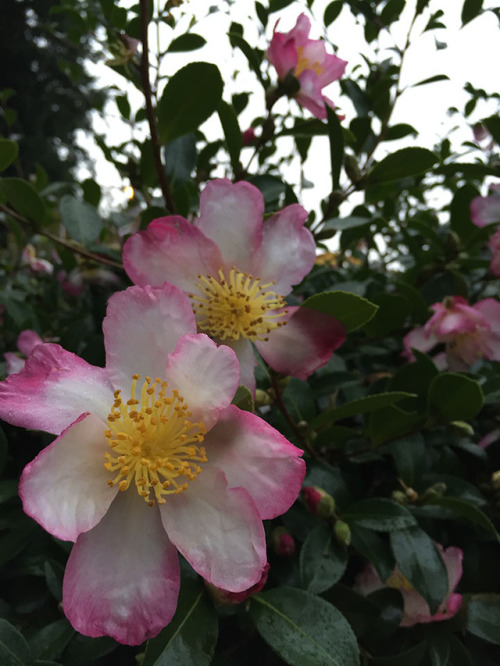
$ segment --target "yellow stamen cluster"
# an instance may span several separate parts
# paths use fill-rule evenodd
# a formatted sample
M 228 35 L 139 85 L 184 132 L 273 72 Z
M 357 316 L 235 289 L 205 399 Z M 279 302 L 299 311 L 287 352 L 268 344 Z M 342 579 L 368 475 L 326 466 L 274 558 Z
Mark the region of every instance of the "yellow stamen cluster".
M 304 56 L 304 47 L 300 45 L 297 49 L 297 56 L 298 60 L 297 65 L 294 72 L 294 76 L 297 77 L 305 70 L 312 70 L 319 76 L 325 71 L 324 67 L 320 63 L 316 61 L 311 63 L 308 58 Z
M 398 571 L 394 571 L 391 575 L 386 581 L 386 584 L 390 587 L 396 589 L 410 591 L 414 589 L 412 585 L 402 573 Z
M 205 449 L 201 445 L 207 430 L 202 422 L 192 423 L 188 418 L 191 414 L 181 395 L 175 390 L 167 391 L 168 384 L 157 377 L 154 381 L 149 377 L 145 377 L 140 394 L 140 400 L 136 397 L 139 375 L 133 375 L 129 400 L 124 402 L 118 389 L 114 394 L 115 400 L 108 416 L 108 430 L 104 433 L 113 452 L 105 452 L 105 469 L 117 474 L 107 482 L 112 487 L 118 485 L 120 491 L 126 491 L 134 482 L 140 496 L 151 506 L 155 503 L 164 504 L 166 495 L 182 493 L 188 486 L 188 481 L 193 481 L 201 471 L 200 463 L 207 462 Z
M 287 309 L 278 313 L 274 311 L 285 306 L 285 299 L 269 289 L 276 283 L 260 284 L 260 279 L 239 271 L 233 267 L 226 278 L 223 269 L 219 269 L 217 277 L 199 275 L 197 285 L 202 295 L 190 294 L 199 329 L 220 340 L 245 338 L 262 341 L 267 340 L 267 335 L 273 330 L 286 324 Z

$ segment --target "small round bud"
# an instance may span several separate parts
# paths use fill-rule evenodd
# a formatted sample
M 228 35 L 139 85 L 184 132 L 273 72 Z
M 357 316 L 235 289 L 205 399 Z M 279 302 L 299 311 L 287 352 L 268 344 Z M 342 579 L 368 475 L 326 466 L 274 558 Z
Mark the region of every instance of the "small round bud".
M 281 557 L 289 557 L 294 554 L 296 547 L 295 540 L 285 527 L 280 526 L 275 528 L 272 532 L 271 537 L 271 544 L 274 552 Z
M 343 521 L 339 520 L 335 522 L 334 529 L 334 533 L 337 540 L 341 545 L 349 546 L 351 542 L 351 531 L 349 525 Z
M 321 488 L 314 486 L 306 486 L 302 488 L 301 496 L 307 508 L 312 514 L 322 518 L 330 518 L 333 514 L 335 510 L 335 502 L 334 498 Z
M 242 145 L 245 147 L 252 146 L 255 142 L 255 131 L 253 127 L 250 127 L 242 133 Z
M 258 407 L 270 405 L 273 403 L 273 400 L 269 393 L 261 389 L 256 389 L 255 396 L 255 406 Z
M 393 500 L 394 501 L 400 504 L 405 505 L 409 503 L 409 499 L 406 493 L 400 490 L 394 490 L 391 495 Z

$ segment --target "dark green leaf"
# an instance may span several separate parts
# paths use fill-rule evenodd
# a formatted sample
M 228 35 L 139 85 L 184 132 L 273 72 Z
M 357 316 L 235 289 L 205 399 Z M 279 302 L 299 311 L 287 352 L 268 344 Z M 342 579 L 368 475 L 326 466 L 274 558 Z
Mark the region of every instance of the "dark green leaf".
M 324 12 L 323 21 L 326 28 L 332 23 L 333 23 L 340 13 L 342 9 L 343 5 L 343 0 L 334 0 L 329 3 Z
M 439 419 L 447 422 L 472 419 L 480 410 L 483 404 L 483 397 L 480 385 L 474 380 L 464 375 L 453 373 L 441 373 L 433 379 L 429 388 L 428 399 L 429 409 L 437 415 Z
M 400 123 L 389 127 L 383 139 L 386 141 L 397 140 L 409 135 L 417 135 L 418 133 L 416 129 L 411 125 L 404 123 Z
M 76 634 L 69 644 L 65 654 L 65 664 L 73 666 L 87 666 L 93 663 L 98 659 L 112 652 L 118 645 L 112 638 L 108 637 L 91 638 L 78 634 Z
M 363 527 L 357 524 L 351 524 L 351 540 L 352 546 L 370 562 L 373 564 L 382 581 L 385 580 L 391 575 L 395 567 L 395 560 L 389 545 L 387 541 L 380 535 L 374 531 Z
M 185 183 L 190 181 L 192 173 L 196 165 L 196 160 L 197 156 L 196 149 L 196 139 L 194 133 L 189 133 L 165 144 L 164 149 L 164 164 L 165 170 L 170 179 L 174 183 Z
M 309 592 L 319 594 L 330 588 L 343 576 L 347 563 L 347 549 L 336 543 L 333 533 L 332 526 L 326 522 L 322 522 L 311 531 L 303 544 L 300 555 L 300 568 L 302 583 Z
M 254 412 L 254 402 L 252 394 L 250 390 L 246 386 L 240 385 L 237 390 L 232 402 L 235 405 L 240 409 L 245 411 Z
M 328 105 L 326 105 L 328 134 L 330 145 L 331 177 L 332 175 L 332 191 L 338 189 L 339 185 L 341 168 L 344 160 L 344 147 L 342 129 L 340 122 L 335 111 Z
M 500 535 L 495 528 L 493 524 L 487 516 L 476 506 L 459 498 L 451 497 L 436 497 L 428 500 L 427 504 L 437 505 L 449 509 L 462 518 L 473 524 L 481 526 L 492 534 L 500 541 Z
M 215 65 L 203 62 L 193 62 L 180 69 L 171 77 L 166 86 L 158 106 L 158 124 L 161 140 L 165 143 L 195 130 L 216 111 L 222 97 L 223 83 L 219 70 Z
M 500 595 L 482 595 L 471 599 L 467 607 L 467 622 L 466 627 L 469 632 L 491 643 L 500 645 Z
M 14 208 L 19 214 L 29 219 L 38 224 L 43 223 L 46 213 L 45 204 L 37 192 L 31 184 L 24 180 L 19 178 L 4 178 L 0 180 L 0 199 L 4 198 L 10 206 Z
M 483 120 L 483 123 L 486 127 L 490 133 L 497 144 L 500 145 L 500 115 L 493 115 Z
M 450 205 L 450 227 L 459 237 L 464 244 L 477 232 L 477 228 L 473 223 L 470 216 L 470 204 L 472 200 L 479 195 L 479 191 L 471 184 L 468 183 L 457 190 Z
M 375 165 L 367 177 L 366 182 L 370 185 L 395 181 L 412 176 L 416 176 L 424 173 L 434 166 L 437 161 L 437 157 L 434 153 L 427 149 L 418 147 L 407 147 L 389 155 L 379 163 Z
M 378 309 L 376 305 L 365 299 L 354 294 L 342 291 L 331 291 L 316 294 L 305 300 L 303 306 L 323 312 L 332 316 L 339 320 L 345 326 L 347 333 L 361 327 L 373 317 Z
M 466 163 L 455 162 L 438 166 L 434 171 L 437 174 L 447 175 L 462 174 L 464 177 L 471 178 L 481 179 L 489 175 L 500 176 L 500 168 L 494 164 L 474 163 Z
M 4 666 L 28 666 L 32 659 L 30 649 L 26 641 L 22 635 L 14 626 L 4 619 L 0 619 L 0 663 Z
M 242 135 L 236 114 L 231 105 L 221 100 L 217 110 L 226 141 L 233 171 L 234 174 L 238 174 L 241 168 L 239 159 L 242 146 Z
M 373 663 L 377 666 L 420 666 L 422 663 L 427 650 L 427 644 L 422 642 L 409 649 L 392 656 L 382 657 L 375 657 Z
M 466 24 L 478 16 L 482 11 L 483 0 L 464 0 L 462 8 L 461 16 L 462 26 Z
M 364 226 L 373 222 L 373 218 L 367 217 L 350 216 L 343 218 L 331 218 L 325 221 L 322 227 L 322 230 L 331 229 L 342 231 L 348 229 Z
M 425 470 L 426 464 L 426 456 L 425 443 L 421 433 L 416 433 L 393 441 L 390 445 L 390 450 L 396 466 L 399 475 L 408 486 L 414 487 L 421 477 Z
M 399 17 L 405 6 L 405 0 L 388 0 L 387 4 L 386 4 L 381 13 L 380 17 L 383 23 L 387 26 L 399 19 Z
M 261 62 L 262 58 L 257 54 L 256 50 L 249 45 L 243 38 L 241 35 L 231 30 L 229 33 L 229 38 L 232 46 L 239 48 L 247 59 L 249 65 L 256 75 L 263 87 L 266 88 L 266 83 L 262 75 L 261 68 Z
M 18 153 L 18 145 L 14 142 L 0 137 L 0 171 L 5 170 L 8 166 L 14 162 L 17 157 Z
M 413 84 L 412 88 L 413 87 L 415 87 L 428 84 L 445 80 L 449 80 L 449 76 L 442 74 L 440 75 L 435 75 L 433 76 L 420 81 L 417 83 Z
M 55 560 L 47 560 L 44 565 L 45 576 L 48 588 L 57 601 L 62 601 L 62 590 L 64 571 L 64 566 Z
M 350 506 L 342 515 L 342 519 L 350 523 L 378 531 L 396 531 L 411 527 L 416 526 L 416 520 L 406 508 L 388 499 L 380 498 L 370 498 L 358 502 Z
M 327 410 L 314 419 L 311 425 L 315 428 L 326 426 L 341 419 L 355 416 L 359 414 L 372 412 L 407 398 L 411 398 L 414 394 L 403 392 L 386 392 L 367 396 L 358 400 L 353 401 L 332 409 Z
M 339 611 L 326 601 L 307 592 L 297 589 L 282 587 L 252 597 L 251 615 L 260 634 L 276 653 L 280 655 L 290 666 L 359 666 L 359 659 L 357 641 L 348 623 Z
M 91 205 L 95 207 L 99 205 L 101 198 L 101 189 L 97 182 L 90 178 L 85 180 L 81 183 L 84 199 Z
M 41 629 L 31 638 L 30 643 L 31 649 L 34 655 L 39 659 L 58 659 L 76 632 L 66 619 L 61 619 L 45 626 Z
M 217 617 L 213 608 L 208 600 L 204 587 L 196 580 L 185 577 L 182 581 L 178 604 L 175 616 L 168 626 L 155 638 L 149 641 L 146 650 L 143 666 L 169 666 L 174 663 L 184 666 L 208 666 L 211 662 L 217 639 L 218 631 Z
M 197 34 L 193 33 L 188 33 L 181 35 L 173 40 L 168 47 L 167 52 L 183 52 L 190 51 L 198 49 L 202 47 L 206 44 L 206 40 L 201 36 Z
M 64 195 L 60 203 L 60 208 L 61 219 L 65 227 L 72 239 L 84 245 L 87 245 L 97 239 L 102 229 L 102 220 L 93 206 L 70 195 Z

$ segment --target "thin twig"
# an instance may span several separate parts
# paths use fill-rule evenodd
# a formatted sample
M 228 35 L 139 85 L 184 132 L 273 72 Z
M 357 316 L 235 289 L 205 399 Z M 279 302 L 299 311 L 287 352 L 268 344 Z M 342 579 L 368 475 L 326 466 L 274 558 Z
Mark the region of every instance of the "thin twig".
M 150 80 L 149 69 L 148 37 L 149 15 L 149 0 L 140 0 L 141 16 L 141 31 L 142 53 L 140 71 L 141 69 L 142 88 L 145 99 L 146 107 L 146 114 L 150 130 L 152 151 L 155 167 L 165 203 L 166 207 L 171 213 L 175 213 L 175 205 L 171 194 L 169 182 L 161 159 L 160 146 L 155 114 L 152 99 L 152 92 Z

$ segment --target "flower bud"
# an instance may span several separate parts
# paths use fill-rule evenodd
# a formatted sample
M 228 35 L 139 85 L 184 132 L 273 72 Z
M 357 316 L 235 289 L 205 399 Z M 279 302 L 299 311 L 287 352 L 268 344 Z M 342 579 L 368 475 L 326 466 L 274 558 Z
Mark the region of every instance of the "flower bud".
M 396 490 L 394 491 L 393 491 L 391 496 L 393 501 L 394 501 L 402 505 L 408 504 L 409 503 L 409 499 L 406 493 L 400 490 Z
M 500 470 L 498 470 L 492 474 L 491 480 L 495 490 L 500 490 Z
M 325 519 L 331 517 L 335 510 L 335 502 L 334 498 L 322 489 L 316 486 L 306 486 L 302 488 L 301 495 L 304 502 L 307 508 L 312 514 Z
M 280 526 L 275 528 L 272 532 L 271 537 L 271 544 L 273 549 L 276 554 L 282 557 L 289 557 L 294 554 L 296 547 L 295 540 L 285 527 Z
M 349 525 L 343 521 L 339 520 L 335 522 L 334 529 L 334 533 L 337 540 L 341 545 L 349 546 L 351 542 L 351 531 Z
M 213 600 L 219 605 L 236 605 L 245 601 L 253 595 L 261 591 L 265 585 L 267 581 L 269 569 L 270 568 L 268 563 L 265 564 L 260 580 L 253 586 L 241 592 L 231 592 L 218 587 L 206 581 L 204 581 L 206 587 Z
M 255 140 L 255 131 L 253 127 L 250 127 L 242 133 L 242 145 L 245 147 L 251 146 L 254 144 Z
M 273 404 L 273 400 L 269 393 L 261 389 L 256 389 L 254 402 L 256 407 L 259 407 Z

